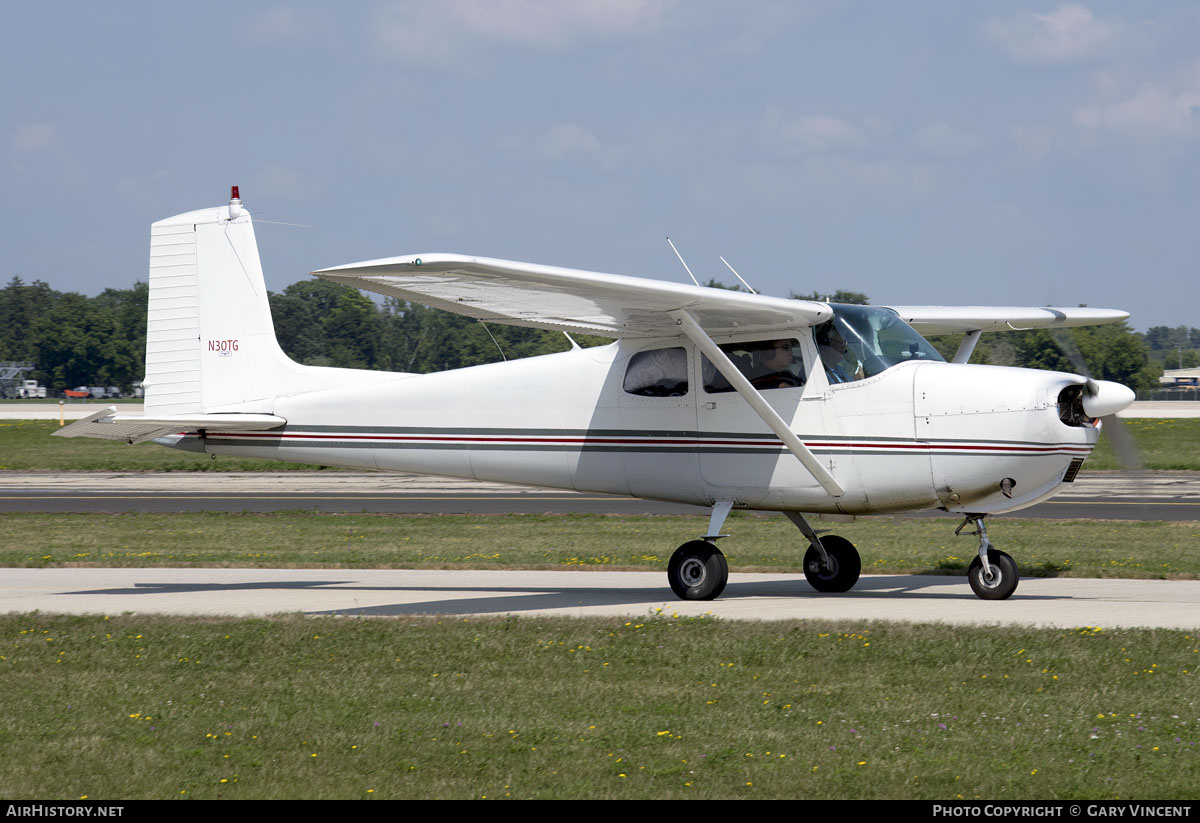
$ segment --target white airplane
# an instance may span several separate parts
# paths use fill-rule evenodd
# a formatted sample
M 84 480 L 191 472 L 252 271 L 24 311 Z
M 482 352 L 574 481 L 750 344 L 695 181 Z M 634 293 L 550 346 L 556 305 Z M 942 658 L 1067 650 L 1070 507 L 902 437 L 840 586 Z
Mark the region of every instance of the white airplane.
M 797 300 L 502 260 L 447 254 L 406 255 L 313 271 L 322 278 L 488 321 L 613 337 L 611 345 L 430 374 L 411 374 L 305 366 L 288 359 L 276 341 L 252 223 L 234 188 L 229 205 L 181 214 L 152 224 L 144 416 L 123 415 L 110 408 L 55 432 L 58 436 L 147 441 L 190 451 L 377 470 L 413 472 L 672 501 L 712 507 L 707 534 L 678 547 L 668 565 L 668 584 L 681 599 L 715 599 L 727 584 L 728 566 L 716 543 L 733 508 L 782 511 L 805 536 L 804 575 L 818 592 L 847 592 L 861 574 L 858 551 L 846 538 L 815 533 L 804 513 L 851 521 L 856 516 L 936 509 L 961 514 L 978 535 L 978 555 L 969 566 L 969 585 L 982 599 L 1007 599 L 1019 583 L 1016 564 L 988 541 L 985 516 L 1032 506 L 1071 482 L 1098 440 L 1098 420 L 1128 406 L 1135 394 L 1122 385 L 1065 373 L 967 364 L 975 343 L 984 331 L 1089 325 L 1124 320 L 1127 312 L 1088 308 L 874 307 Z M 952 362 L 946 362 L 920 332 L 965 334 Z

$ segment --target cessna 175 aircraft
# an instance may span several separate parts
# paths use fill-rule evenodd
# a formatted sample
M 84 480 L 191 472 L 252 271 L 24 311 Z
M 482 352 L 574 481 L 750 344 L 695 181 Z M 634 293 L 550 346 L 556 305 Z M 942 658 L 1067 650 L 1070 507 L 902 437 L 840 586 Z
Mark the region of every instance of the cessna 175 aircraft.
M 712 507 L 708 533 L 679 547 L 668 564 L 668 582 L 681 599 L 715 599 L 727 584 L 728 566 L 715 541 L 732 508 L 782 511 L 807 538 L 804 574 L 818 592 L 845 592 L 860 578 L 860 555 L 847 539 L 816 533 L 804 515 L 853 516 L 935 509 L 961 514 L 979 539 L 968 582 L 982 599 L 1008 598 L 1018 583 L 1017 565 L 987 539 L 985 516 L 1031 506 L 1071 482 L 1098 439 L 1098 419 L 1124 409 L 1135 395 L 1123 385 L 1065 373 L 967 364 L 975 343 L 984 331 L 1073 326 L 1121 321 L 1127 312 L 1088 308 L 969 308 L 839 305 L 454 254 L 407 255 L 318 270 L 319 277 L 493 322 L 613 337 L 611 345 L 422 375 L 306 366 L 291 361 L 277 345 L 252 224 L 235 187 L 229 205 L 174 216 L 152 224 L 144 416 L 121 415 L 111 408 L 57 431 L 58 436 L 154 442 L 183 450 L 378 470 L 413 472 L 641 497 Z M 946 362 L 920 332 L 965 334 L 952 362 Z

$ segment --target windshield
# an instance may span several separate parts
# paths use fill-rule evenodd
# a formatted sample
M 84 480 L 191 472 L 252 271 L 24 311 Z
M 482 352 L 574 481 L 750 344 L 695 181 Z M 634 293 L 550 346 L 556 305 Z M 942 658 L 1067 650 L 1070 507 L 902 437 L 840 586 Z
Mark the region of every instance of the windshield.
M 917 332 L 902 320 L 894 310 L 884 308 L 844 304 L 830 304 L 834 311 L 834 319 L 814 328 L 814 336 L 830 381 L 834 383 L 849 382 L 877 374 L 899 363 L 917 360 L 944 362 L 944 358 Z

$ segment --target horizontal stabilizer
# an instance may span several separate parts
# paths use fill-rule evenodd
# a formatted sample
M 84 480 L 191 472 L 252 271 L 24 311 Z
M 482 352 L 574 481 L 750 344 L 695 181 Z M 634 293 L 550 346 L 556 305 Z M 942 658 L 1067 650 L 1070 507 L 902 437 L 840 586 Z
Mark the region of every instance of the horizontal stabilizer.
M 825 303 L 764 296 L 706 287 L 512 261 L 447 254 L 430 254 L 374 260 L 319 270 L 312 273 L 332 281 L 491 322 L 613 337 L 666 337 L 680 334 L 679 325 L 667 312 L 686 310 L 709 335 L 786 330 L 818 324 L 831 318 L 831 311 Z
M 226 432 L 235 431 L 266 431 L 283 426 L 287 420 L 276 415 L 227 413 L 223 414 L 187 414 L 150 417 L 117 414 L 117 407 L 112 406 L 53 432 L 54 436 L 73 438 L 78 437 L 122 441 L 132 444 L 142 442 L 166 435 L 201 430 Z

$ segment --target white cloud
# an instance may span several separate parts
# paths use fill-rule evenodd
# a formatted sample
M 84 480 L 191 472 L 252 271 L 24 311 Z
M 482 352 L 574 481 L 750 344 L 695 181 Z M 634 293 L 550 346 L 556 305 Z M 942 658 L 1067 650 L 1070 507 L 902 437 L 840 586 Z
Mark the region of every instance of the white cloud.
M 244 36 L 251 41 L 266 43 L 279 43 L 310 40 L 326 28 L 327 22 L 318 14 L 308 10 L 300 10 L 283 6 L 279 6 L 256 15 L 243 30 Z
M 764 126 L 769 141 L 776 145 L 785 156 L 852 150 L 864 147 L 868 141 L 866 132 L 861 128 L 841 118 L 825 115 L 810 115 L 787 120 L 780 109 L 774 108 L 767 113 Z
M 543 48 L 562 48 L 580 40 L 648 35 L 657 30 L 673 0 L 516 0 L 406 0 L 382 4 L 375 9 L 371 26 L 372 52 L 378 56 L 415 63 L 446 65 L 470 59 L 478 41 L 503 41 Z
M 459 23 L 483 35 L 533 45 L 561 46 L 572 40 L 583 37 L 625 35 L 644 33 L 658 22 L 665 8 L 663 0 L 572 0 L 568 3 L 556 0 L 444 0 L 442 4 Z
M 59 142 L 59 132 L 56 124 L 49 122 L 19 124 L 13 131 L 10 146 L 14 151 L 22 153 L 36 152 L 54 145 Z
M 1074 113 L 1074 123 L 1087 128 L 1105 129 L 1118 132 L 1169 135 L 1187 135 L 1194 132 L 1200 110 L 1200 92 L 1190 91 L 1174 93 L 1159 86 L 1147 85 L 1130 98 L 1113 104 L 1081 108 Z
M 404 172 L 411 168 L 411 155 L 407 144 L 402 140 L 393 136 L 372 135 L 365 139 L 364 156 L 369 162 L 370 167 L 378 171 L 383 171 L 391 173 Z
M 1051 151 L 1063 144 L 1063 136 L 1060 129 L 1051 126 L 1035 125 L 1017 125 L 1009 128 L 1009 135 L 1014 147 L 1014 161 L 1023 164 L 1036 164 L 1049 155 Z
M 1142 51 L 1147 45 L 1146 35 L 1139 27 L 1118 17 L 1096 17 L 1088 7 L 1081 3 L 1061 4 L 1049 13 L 1022 11 L 1006 18 L 992 18 L 984 23 L 984 33 L 1019 63 L 1064 63 L 1108 59 Z
M 1029 223 L 1028 217 L 1023 209 L 1018 205 L 1011 203 L 997 205 L 992 211 L 989 222 L 992 227 L 999 229 L 1009 229 L 1023 227 Z
M 985 147 L 986 143 L 982 138 L 941 122 L 935 122 L 921 128 L 913 135 L 913 146 L 924 152 L 936 155 L 961 155 L 973 153 Z
M 551 160 L 561 160 L 569 155 L 577 153 L 593 159 L 606 169 L 610 169 L 616 165 L 618 153 L 615 149 L 603 145 L 593 132 L 572 123 L 555 125 L 536 138 L 535 144 L 542 155 Z
M 84 185 L 89 176 L 89 170 L 81 165 L 58 124 L 54 122 L 28 122 L 18 124 L 10 130 L 6 159 L 8 172 L 23 180 L 30 179 L 59 188 L 77 190 Z
M 869 203 L 886 207 L 907 207 L 932 195 L 942 185 L 938 169 L 929 165 L 888 159 L 866 160 L 834 154 L 812 154 L 791 162 L 733 168 L 696 182 L 692 191 L 693 196 L 704 201 L 727 203 L 732 199 L 748 198 L 771 206 L 791 208 L 799 204 L 821 208 Z

